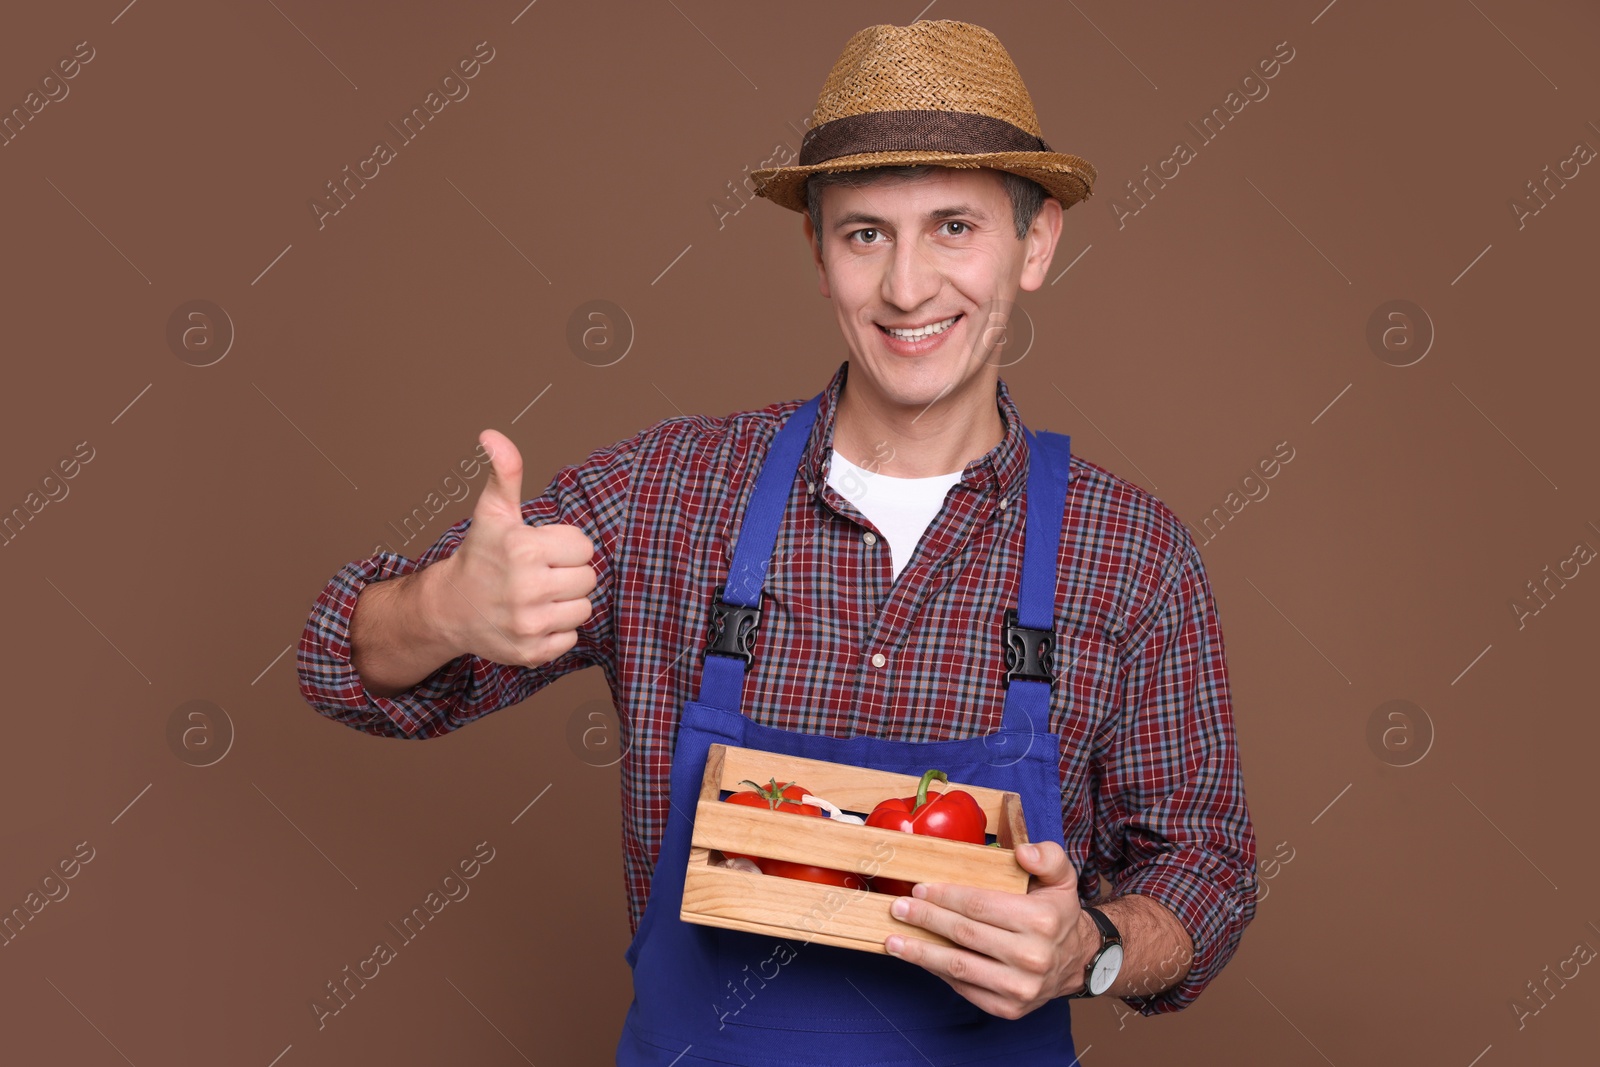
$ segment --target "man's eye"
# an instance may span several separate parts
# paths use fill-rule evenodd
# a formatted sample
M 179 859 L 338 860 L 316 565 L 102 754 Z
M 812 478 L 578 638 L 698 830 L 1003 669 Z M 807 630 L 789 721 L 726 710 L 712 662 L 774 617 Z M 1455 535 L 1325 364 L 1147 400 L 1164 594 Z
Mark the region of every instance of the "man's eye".
M 960 226 L 965 228 L 969 228 L 965 222 L 957 220 L 950 220 L 945 223 L 946 226 Z M 952 234 L 958 236 L 961 234 Z
M 852 238 L 856 238 L 863 234 L 875 234 L 878 232 L 873 228 L 866 228 L 852 232 L 851 236 Z M 870 241 L 865 241 L 861 243 L 877 243 Z

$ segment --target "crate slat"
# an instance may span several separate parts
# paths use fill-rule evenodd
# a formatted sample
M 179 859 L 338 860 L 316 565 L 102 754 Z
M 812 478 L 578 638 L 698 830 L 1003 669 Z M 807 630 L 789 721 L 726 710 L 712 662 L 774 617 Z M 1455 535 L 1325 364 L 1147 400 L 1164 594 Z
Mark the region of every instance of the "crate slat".
M 893 895 L 863 892 L 713 866 L 709 863 L 709 849 L 692 848 L 681 917 L 686 921 L 803 941 L 810 941 L 884 954 L 883 940 L 892 932 L 948 946 L 952 943 L 935 932 L 895 919 L 888 911 Z
M 1026 892 L 1029 875 L 1017 863 L 1012 850 L 936 838 L 876 827 L 852 825 L 805 815 L 731 804 L 716 799 L 698 802 L 691 844 L 772 859 L 810 864 L 872 876 L 886 876 L 911 881 L 948 882 L 1012 892 Z
M 717 765 L 718 788 L 732 790 L 746 788 L 737 783 L 747 778 L 764 785 L 775 776 L 779 783 L 796 782 L 845 810 L 866 813 L 884 799 L 915 795 L 920 777 L 851 766 L 731 746 L 720 746 L 723 750 Z M 1002 805 L 1009 792 L 986 787 L 954 783 L 949 786 L 935 782 L 929 793 L 956 787 L 972 794 L 986 813 L 989 833 L 994 833 L 1002 820 Z M 708 778 L 712 761 L 708 759 Z

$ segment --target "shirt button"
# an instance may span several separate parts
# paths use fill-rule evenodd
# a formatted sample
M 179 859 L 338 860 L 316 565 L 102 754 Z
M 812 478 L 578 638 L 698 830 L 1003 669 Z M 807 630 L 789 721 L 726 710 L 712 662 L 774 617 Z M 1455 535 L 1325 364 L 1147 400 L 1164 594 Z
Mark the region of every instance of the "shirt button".
M 886 657 L 881 653 L 877 653 L 872 656 L 871 661 L 875 667 L 883 667 L 886 662 Z
M 866 531 L 863 535 L 862 539 L 865 544 L 870 547 L 877 543 L 877 538 L 875 534 L 870 531 Z

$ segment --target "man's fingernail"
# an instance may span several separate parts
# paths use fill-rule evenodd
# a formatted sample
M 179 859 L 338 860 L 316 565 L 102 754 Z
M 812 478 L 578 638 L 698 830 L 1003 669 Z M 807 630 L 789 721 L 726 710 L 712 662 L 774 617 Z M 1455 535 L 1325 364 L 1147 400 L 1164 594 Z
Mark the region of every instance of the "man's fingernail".
M 1020 844 L 1016 850 L 1019 857 L 1030 862 L 1037 860 L 1038 856 L 1037 848 L 1032 844 Z
M 890 935 L 887 940 L 886 948 L 889 953 L 895 955 L 899 955 L 903 945 L 903 940 L 898 936 Z
M 909 902 L 904 897 L 895 899 L 891 905 L 891 913 L 897 918 L 905 918 L 909 911 Z

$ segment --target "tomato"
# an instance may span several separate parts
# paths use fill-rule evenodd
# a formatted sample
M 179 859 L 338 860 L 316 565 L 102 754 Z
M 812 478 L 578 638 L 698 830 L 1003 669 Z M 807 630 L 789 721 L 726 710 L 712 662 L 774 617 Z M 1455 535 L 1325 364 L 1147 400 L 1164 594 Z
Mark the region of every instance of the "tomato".
M 930 769 L 921 777 L 916 796 L 888 799 L 878 804 L 866 820 L 866 825 L 983 845 L 986 840 L 987 815 L 974 796 L 961 790 L 948 789 L 930 796 L 928 787 L 934 779 L 948 784 L 948 777 L 942 770 Z M 879 877 L 870 880 L 874 891 L 910 896 L 913 883 L 893 878 Z
M 761 786 L 750 780 L 744 780 L 737 784 L 751 786 L 752 790 L 734 792 L 726 798 L 727 802 L 749 806 L 768 807 L 774 810 L 790 811 L 820 817 L 823 810 L 817 806 L 800 802 L 809 791 L 798 785 L 789 782 L 779 786 L 773 777 L 767 786 Z
M 765 787 L 747 779 L 737 784 L 752 786 L 751 790 L 736 791 L 726 798 L 726 802 L 815 817 L 823 817 L 823 808 L 802 801 L 809 791 L 793 783 L 778 784 L 774 778 Z M 811 865 L 762 857 L 754 857 L 723 851 L 729 859 L 749 859 L 759 867 L 763 874 L 855 889 L 868 889 L 867 881 L 862 876 L 849 872 Z
M 764 874 L 790 878 L 839 887 L 864 890 L 869 888 L 867 880 L 863 876 L 845 871 L 758 857 L 755 861 Z

